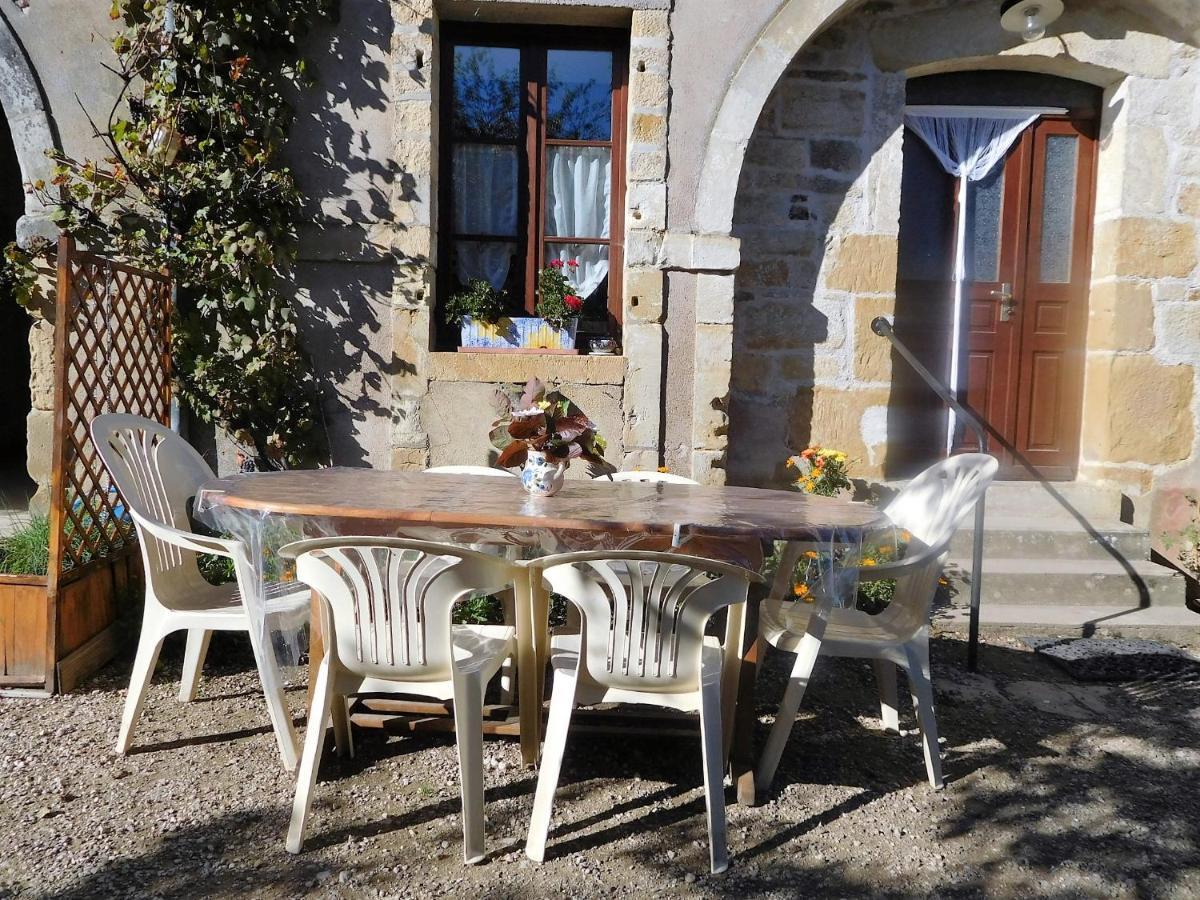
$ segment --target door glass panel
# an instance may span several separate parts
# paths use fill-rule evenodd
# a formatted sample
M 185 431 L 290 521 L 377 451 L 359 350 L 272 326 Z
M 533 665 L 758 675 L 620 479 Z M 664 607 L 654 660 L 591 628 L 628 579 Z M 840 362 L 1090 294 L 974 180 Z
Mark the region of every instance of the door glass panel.
M 453 164 L 454 228 L 457 233 L 478 235 L 511 236 L 516 235 L 517 221 L 517 149 L 512 145 L 460 144 L 453 147 Z
M 546 125 L 548 138 L 556 139 L 607 141 L 611 139 L 611 111 L 613 54 L 607 51 L 550 50 L 547 54 L 548 117 Z
M 966 277 L 968 281 L 983 282 L 999 282 L 1000 243 L 1005 177 L 1003 163 L 999 163 L 983 180 L 968 183 L 966 209 Z
M 1078 139 L 1071 135 L 1053 135 L 1047 137 L 1045 151 L 1045 170 L 1043 186 L 1040 261 L 1040 280 L 1044 283 L 1065 283 L 1070 282 L 1075 218 Z
M 515 48 L 458 46 L 454 48 L 453 73 L 453 130 L 456 137 L 473 139 L 516 140 L 520 134 L 520 109 L 521 93 L 520 70 L 520 51 Z
M 610 233 L 611 149 L 606 147 L 564 147 L 552 146 L 547 149 L 546 205 L 546 236 L 558 237 L 608 238 Z

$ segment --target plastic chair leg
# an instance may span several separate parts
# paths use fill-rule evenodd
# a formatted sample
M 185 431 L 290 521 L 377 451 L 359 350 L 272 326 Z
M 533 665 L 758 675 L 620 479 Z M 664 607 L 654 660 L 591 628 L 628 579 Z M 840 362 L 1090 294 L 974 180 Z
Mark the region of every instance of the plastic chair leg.
M 516 655 L 512 654 L 504 659 L 499 671 L 499 695 L 500 703 L 504 705 L 510 705 L 514 702 L 517 680 L 517 664 Z M 515 607 L 516 599 L 514 590 L 509 588 L 499 594 L 503 612 L 503 624 L 513 627 L 516 623 L 516 614 Z
M 347 698 L 342 695 L 334 695 L 331 705 L 331 714 L 335 740 L 335 746 L 339 757 L 348 758 L 353 758 L 355 751 Z
M 719 684 L 712 684 L 702 687 L 700 720 L 704 770 L 704 781 L 707 823 L 709 834 L 711 873 L 724 872 L 728 866 L 724 788 L 724 751 L 722 737 L 722 705 Z
M 723 746 L 723 759 L 728 761 L 731 752 L 734 729 L 734 720 L 740 684 L 742 648 L 745 637 L 745 603 L 740 603 L 727 608 L 726 632 L 722 649 L 721 696 Z
M 150 627 L 143 626 L 131 674 L 116 747 L 117 753 L 126 754 L 132 742 L 134 727 L 141 713 L 147 690 L 150 684 L 165 635 L 159 629 L 159 622 L 153 621 Z
M 555 669 L 546 733 L 526 848 L 526 855 L 537 862 L 543 862 L 552 811 L 553 800 L 559 777 L 575 699 L 576 673 L 561 669 Z
M 298 760 L 297 746 L 298 741 L 284 692 L 281 677 L 273 652 L 269 646 L 264 648 L 254 632 L 255 626 L 252 622 L 249 634 L 269 715 L 283 764 L 288 772 L 295 772 Z
M 940 750 L 928 656 L 927 644 L 920 645 L 911 645 L 906 648 L 907 670 L 914 707 L 917 713 L 928 779 L 932 789 L 939 790 L 945 787 L 941 769 Z
M 332 688 L 329 664 L 322 664 L 318 669 L 307 726 L 305 740 L 293 804 L 293 809 L 286 841 L 287 852 L 295 854 L 301 852 L 307 820 L 311 805 L 311 797 L 320 763 L 324 743 L 325 723 L 329 717 L 332 700 Z
M 190 702 L 195 700 L 198 691 L 199 681 L 213 632 L 209 630 L 199 629 L 188 629 L 182 675 L 178 697 L 181 702 Z
M 884 659 L 874 659 L 872 662 L 878 686 L 883 730 L 899 734 L 898 699 L 897 671 L 895 662 Z
M 462 823 L 464 838 L 464 863 L 471 864 L 483 862 L 485 854 L 482 711 L 481 697 L 483 686 L 476 677 L 455 680 L 454 712 L 457 748 L 460 770 L 460 785 L 462 804 Z
M 760 789 L 768 789 L 773 781 L 783 751 L 795 722 L 795 718 L 820 651 L 820 639 L 810 632 L 804 636 L 798 650 L 796 660 L 775 721 L 762 754 L 755 777 L 755 784 Z

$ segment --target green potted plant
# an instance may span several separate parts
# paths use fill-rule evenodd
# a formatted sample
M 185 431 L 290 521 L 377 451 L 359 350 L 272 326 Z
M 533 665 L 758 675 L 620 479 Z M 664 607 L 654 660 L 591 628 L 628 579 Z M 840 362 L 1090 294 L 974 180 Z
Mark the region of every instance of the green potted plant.
M 448 300 L 444 313 L 447 324 L 460 326 L 461 346 L 465 348 L 506 348 L 514 345 L 511 322 L 504 317 L 506 302 L 506 292 L 495 288 L 486 279 L 474 278 L 469 280 L 466 288 L 453 294 Z
M 583 300 L 577 295 L 569 277 L 578 271 L 578 261 L 574 259 L 564 261 L 555 259 L 538 272 L 538 297 L 536 307 L 537 317 L 521 320 L 519 327 L 523 347 L 564 350 L 574 350 L 579 313 L 583 310 Z
M 522 468 L 522 485 L 534 496 L 553 496 L 563 485 L 566 471 L 572 459 L 582 459 L 594 466 L 603 466 L 606 443 L 589 417 L 574 403 L 557 389 L 549 389 L 536 377 L 527 382 L 521 397 L 515 404 L 510 401 L 504 415 L 492 425 L 491 438 L 494 447 L 500 451 L 496 463 L 501 468 Z

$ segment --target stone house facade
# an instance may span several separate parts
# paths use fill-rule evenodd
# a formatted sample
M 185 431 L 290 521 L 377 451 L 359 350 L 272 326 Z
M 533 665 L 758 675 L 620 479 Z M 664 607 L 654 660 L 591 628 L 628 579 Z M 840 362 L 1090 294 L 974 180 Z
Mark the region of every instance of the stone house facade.
M 893 478 L 901 433 L 912 428 L 896 392 L 903 365 L 869 326 L 875 315 L 893 315 L 901 331 L 906 153 L 905 107 L 916 84 L 938 76 L 969 103 L 973 76 L 1039 76 L 1086 87 L 1094 98 L 1095 163 L 1084 225 L 1084 319 L 1068 355 L 1080 372 L 1068 479 L 1111 484 L 1136 499 L 1172 483 L 1200 481 L 1200 51 L 1200 8 L 1188 0 L 1071 0 L 1045 37 L 1028 43 L 1000 28 L 998 0 L 343 0 L 340 22 L 313 36 L 320 86 L 299 99 L 292 162 L 310 204 L 295 292 L 322 381 L 335 464 L 404 468 L 488 461 L 485 433 L 496 388 L 534 375 L 559 384 L 595 418 L 621 468 L 669 468 L 704 481 L 779 486 L 785 458 L 813 439 L 848 451 L 863 478 Z M 438 307 L 454 270 L 439 239 L 452 216 L 440 196 L 447 172 L 443 71 L 447 36 L 466 21 L 477 35 L 491 28 L 574 36 L 596 27 L 618 32 L 628 67 L 611 204 L 620 209 L 609 292 L 618 298 L 620 356 L 513 355 L 457 353 L 438 329 Z M 0 95 L 20 172 L 5 172 L 10 192 L 44 171 L 44 146 L 86 154 L 92 140 L 80 107 L 102 110 L 113 89 L 99 65 L 106 51 L 107 5 L 66 0 L 0 1 Z M 38 320 L 30 332 L 29 472 L 40 481 L 51 414 L 47 372 L 53 324 Z M 15 230 L 24 235 L 46 228 L 31 198 Z

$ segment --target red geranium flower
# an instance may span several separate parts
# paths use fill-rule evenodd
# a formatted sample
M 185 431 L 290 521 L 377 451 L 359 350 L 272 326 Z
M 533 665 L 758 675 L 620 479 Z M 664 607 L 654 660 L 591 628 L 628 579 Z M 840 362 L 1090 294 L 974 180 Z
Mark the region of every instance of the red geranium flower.
M 564 296 L 564 304 L 573 311 L 579 311 L 583 306 L 583 300 L 577 296 L 572 294 Z
M 578 259 L 573 259 L 568 261 L 567 265 L 573 268 L 578 267 Z
M 553 268 L 562 268 L 564 264 L 561 260 L 556 259 L 551 261 L 549 265 Z

